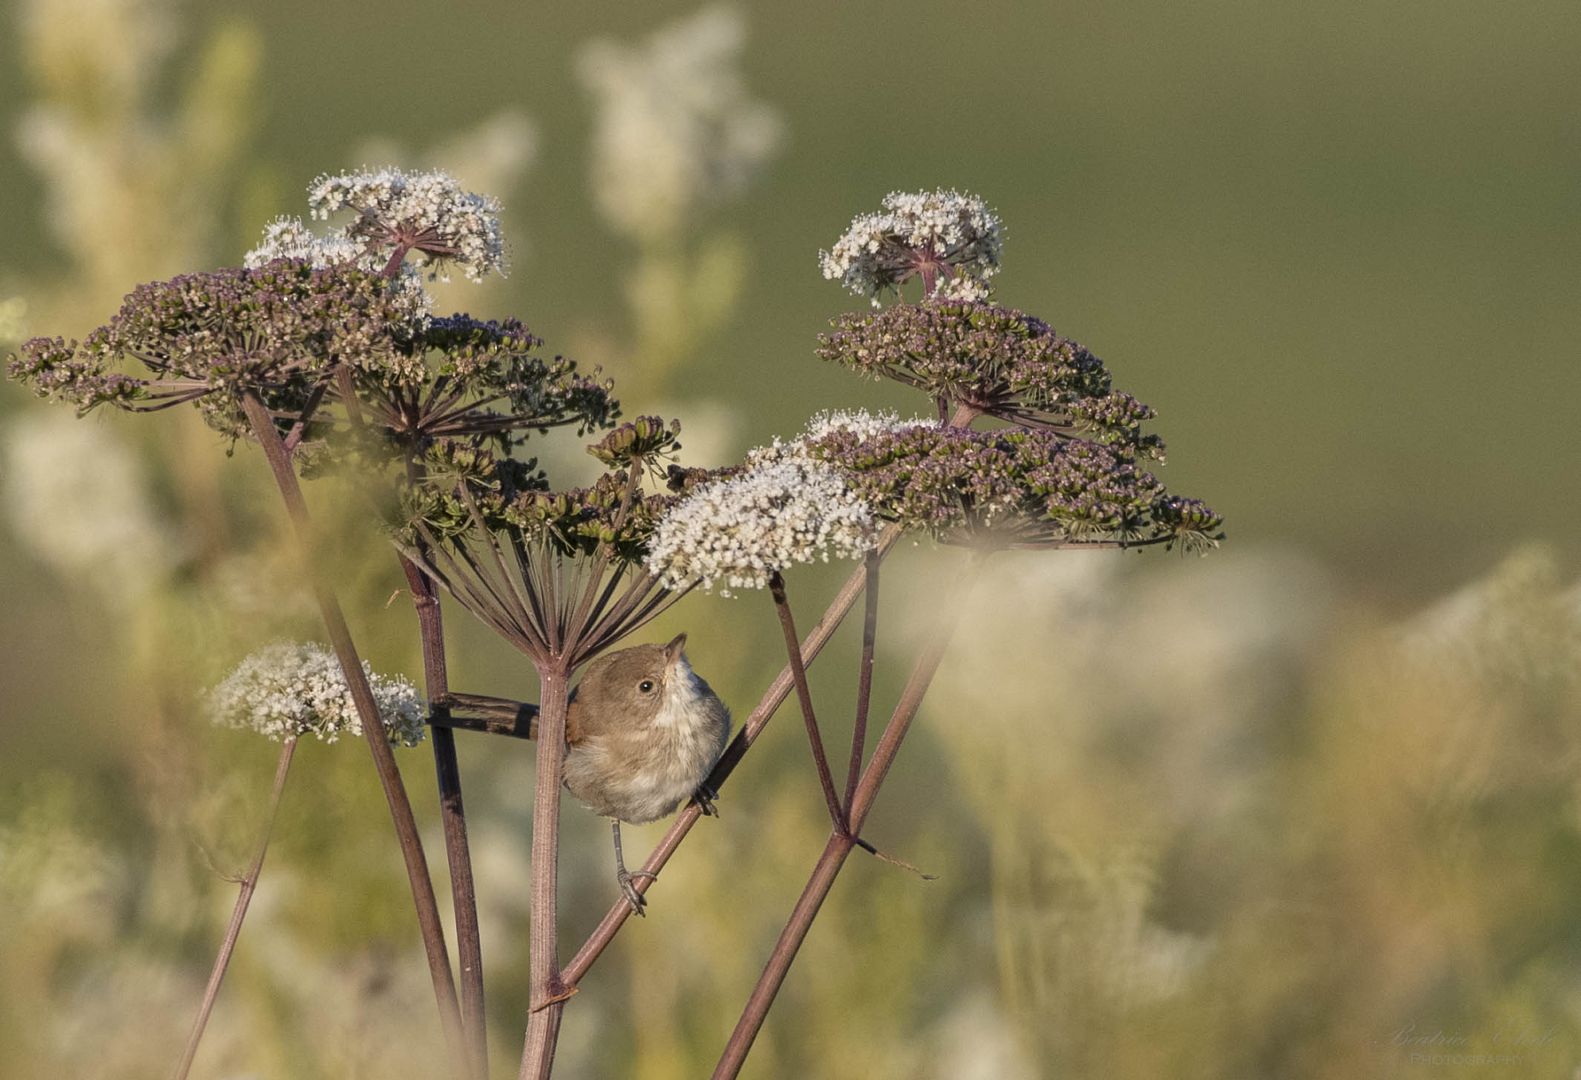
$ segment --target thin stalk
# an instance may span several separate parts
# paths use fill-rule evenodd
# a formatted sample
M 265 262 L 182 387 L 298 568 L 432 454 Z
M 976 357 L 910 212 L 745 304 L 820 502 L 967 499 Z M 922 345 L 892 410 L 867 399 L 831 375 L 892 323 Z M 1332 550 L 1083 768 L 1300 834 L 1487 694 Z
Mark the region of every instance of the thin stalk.
M 313 559 L 314 536 L 305 501 L 287 452 L 266 408 L 254 392 L 245 392 L 241 401 L 253 431 L 263 449 L 293 525 L 323 621 L 359 715 L 398 838 L 412 893 L 453 1073 L 460 1078 L 468 1075 L 467 1058 L 455 986 L 441 921 L 416 822 L 377 707 L 341 607 L 322 567 Z
M 838 831 L 843 830 L 845 817 L 840 801 L 835 791 L 833 779 L 813 706 L 804 663 L 792 614 L 788 603 L 783 576 L 776 570 L 770 578 L 770 592 L 784 635 L 790 669 L 804 721 L 812 754 L 833 827 Z
M 557 664 L 539 667 L 540 687 L 536 780 L 531 847 L 531 909 L 529 950 L 530 1010 L 519 1076 L 520 1080 L 545 1080 L 551 1073 L 562 1011 L 559 1005 L 575 991 L 562 981 L 557 959 L 557 881 L 558 825 L 569 691 L 569 673 Z
M 866 734 L 871 698 L 877 623 L 880 554 L 875 550 L 868 553 L 864 561 L 865 586 L 864 591 L 865 605 L 862 650 L 859 668 L 859 684 L 853 728 L 851 753 L 848 768 L 843 804 L 847 809 L 845 827 L 847 834 L 856 835 L 848 817 L 864 759 Z
M 483 967 L 474 877 L 470 856 L 465 810 L 453 729 L 430 724 L 429 737 L 433 750 L 452 896 L 460 974 L 460 1010 L 474 1077 L 488 1077 L 488 1056 Z M 430 704 L 449 694 L 441 607 L 435 583 L 404 555 L 398 559 L 408 582 L 419 625 L 424 669 L 425 694 Z
M 907 732 L 933 679 L 958 621 L 952 609 L 959 604 L 946 607 L 950 613 L 922 650 L 849 805 L 849 833 L 838 828 L 833 832 L 782 932 L 713 1073 L 714 1080 L 736 1078 L 801 945 L 852 848 Z
M 175 1080 L 186 1080 L 232 956 L 264 862 L 285 784 L 297 743 L 296 736 L 284 740 L 281 749 L 261 835 L 255 855 L 240 881 L 237 897 L 196 1016 L 180 1061 L 174 1074 Z

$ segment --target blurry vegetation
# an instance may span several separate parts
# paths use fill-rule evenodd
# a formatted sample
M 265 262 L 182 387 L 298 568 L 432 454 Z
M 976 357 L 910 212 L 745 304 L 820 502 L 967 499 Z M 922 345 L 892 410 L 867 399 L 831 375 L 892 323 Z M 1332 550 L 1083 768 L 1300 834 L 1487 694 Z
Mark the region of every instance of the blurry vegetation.
M 1208 559 L 1142 561 L 1105 553 L 1003 562 L 867 832 L 876 843 L 942 876 L 930 884 L 860 856 L 808 941 L 746 1074 L 825 1075 L 832 1059 L 870 1077 L 1442 1076 L 1411 1053 L 1518 1055 L 1506 1075 L 1565 1075 L 1581 1062 L 1580 590 L 1571 426 L 1577 310 L 1577 11 L 1551 2 L 1511 15 L 1473 6 L 987 6 L 842 13 L 670 6 L 628 27 L 629 8 L 405 10 L 367 26 L 349 53 L 334 8 L 286 2 L 232 22 L 218 4 L 32 0 L 9 12 L 3 104 L 0 336 L 95 325 L 134 282 L 236 261 L 266 217 L 295 207 L 310 176 L 369 154 L 493 173 L 522 246 L 498 299 L 567 351 L 655 394 L 718 399 L 719 455 L 842 400 L 850 381 L 813 360 L 814 335 L 850 301 L 817 277 L 815 248 L 886 189 L 944 182 L 981 189 L 1011 222 L 1012 303 L 1053 312 L 1167 417 L 1182 486 L 1215 494 L 1238 542 Z M 269 537 L 279 525 L 259 461 L 219 458 L 195 417 L 142 426 L 108 414 L 78 425 L 1 388 L 0 791 L 0 1071 L 19 1078 L 164 1076 L 174 1061 L 264 803 L 273 754 L 254 739 L 209 728 L 195 695 L 256 644 L 317 631 Z M 398 861 L 360 748 L 311 745 L 301 750 L 253 913 L 198 1064 L 199 1076 L 433 1076 L 440 1042 Z M 692 1077 L 709 1068 L 827 829 L 797 731 L 782 716 L 700 837 L 667 868 L 649 920 L 617 941 L 567 1020 L 561 1057 L 597 1076 Z M 606 223 L 596 185 L 599 74 L 630 48 L 685 82 L 686 39 L 647 36 L 670 17 L 694 19 L 701 53 L 740 63 L 754 115 L 761 179 L 651 232 Z M 532 751 L 466 741 L 464 754 L 500 1073 L 510 1068 L 526 999 L 526 858 Z M 694 659 L 728 702 L 747 702 L 772 673 L 776 630 L 756 604 L 697 597 L 653 632 L 690 631 Z M 339 581 L 363 649 L 378 669 L 417 673 L 417 646 L 382 541 L 341 520 Z M 567 811 L 562 901 L 573 938 L 610 902 L 603 822 Z M 452 657 L 456 685 L 532 697 L 524 664 L 458 617 Z M 850 710 L 855 629 L 812 674 L 830 719 Z M 407 780 L 439 851 L 431 775 L 411 760 Z M 511 63 L 477 64 L 478 39 L 521 43 Z M 343 500 L 319 487 L 315 511 L 331 529 Z M 906 551 L 895 565 L 926 584 L 928 555 Z M 874 48 L 907 61 L 873 71 Z M 461 132 L 441 150 L 422 132 Z

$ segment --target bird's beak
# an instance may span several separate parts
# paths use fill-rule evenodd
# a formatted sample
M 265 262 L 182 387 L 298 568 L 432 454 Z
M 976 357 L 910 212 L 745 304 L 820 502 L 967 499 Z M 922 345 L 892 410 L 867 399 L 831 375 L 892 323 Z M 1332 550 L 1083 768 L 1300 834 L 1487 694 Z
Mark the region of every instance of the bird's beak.
M 683 655 L 687 637 L 686 633 L 680 633 L 665 646 L 666 666 L 672 665 Z

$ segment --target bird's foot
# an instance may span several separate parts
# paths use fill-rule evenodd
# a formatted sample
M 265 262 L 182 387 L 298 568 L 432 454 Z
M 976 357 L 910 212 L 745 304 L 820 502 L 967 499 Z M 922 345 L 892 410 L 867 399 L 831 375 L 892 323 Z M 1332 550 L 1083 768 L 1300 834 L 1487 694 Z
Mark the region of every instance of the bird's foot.
M 634 914 L 645 917 L 646 902 L 642 893 L 636 889 L 634 881 L 639 878 L 646 878 L 650 881 L 657 881 L 657 874 L 643 870 L 633 871 L 627 871 L 622 867 L 617 872 L 617 878 L 624 895 L 631 907 Z
M 718 817 L 719 814 L 714 801 L 719 798 L 719 792 L 705 781 L 696 788 L 692 800 L 697 803 L 703 815 Z

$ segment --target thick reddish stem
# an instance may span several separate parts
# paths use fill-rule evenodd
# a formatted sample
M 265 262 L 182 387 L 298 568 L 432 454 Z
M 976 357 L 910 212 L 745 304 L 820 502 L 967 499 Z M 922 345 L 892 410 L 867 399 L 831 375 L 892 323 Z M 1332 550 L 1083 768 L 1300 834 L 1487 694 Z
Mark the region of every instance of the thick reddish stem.
M 557 882 L 558 824 L 569 690 L 569 674 L 562 667 L 547 665 L 539 668 L 541 688 L 538 724 L 537 765 L 531 849 L 531 905 L 529 955 L 530 1010 L 519 1080 L 544 1080 L 551 1074 L 563 1002 L 574 990 L 563 982 L 557 960 Z

